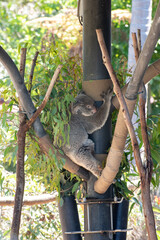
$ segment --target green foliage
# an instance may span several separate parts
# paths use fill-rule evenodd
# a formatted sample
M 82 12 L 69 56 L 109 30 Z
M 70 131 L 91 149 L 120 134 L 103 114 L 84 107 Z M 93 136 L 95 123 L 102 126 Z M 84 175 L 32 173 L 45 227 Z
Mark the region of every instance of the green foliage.
M 151 113 L 152 115 L 156 115 L 159 114 L 160 104 L 159 98 L 160 94 L 160 89 L 159 85 L 160 79 L 160 75 L 157 76 L 151 80 L 149 84 L 150 84 L 150 92 L 151 98 L 150 102 L 151 106 Z M 158 40 L 156 47 L 152 56 L 151 63 L 155 62 L 156 60 L 160 59 L 160 40 Z
M 33 57 L 37 50 L 40 52 L 37 61 L 32 85 L 31 96 L 36 107 L 39 107 L 44 97 L 52 77 L 56 68 L 59 64 L 63 65 L 60 75 L 52 91 L 51 96 L 47 104 L 40 117 L 43 124 L 47 132 L 50 136 L 52 140 L 58 139 L 58 145 L 62 144 L 60 137 L 61 134 L 64 141 L 70 141 L 64 137 L 63 130 L 70 118 L 70 104 L 81 87 L 81 79 L 82 73 L 81 60 L 78 56 L 74 57 L 70 57 L 68 48 L 62 41 L 52 34 L 45 33 L 45 29 L 27 25 L 27 16 L 17 14 L 16 10 L 13 11 L 8 9 L 8 6 L 2 6 L 2 2 L 0 2 L 0 10 L 1 14 L 0 27 L 0 32 L 1 38 L 0 43 L 13 59 L 17 66 L 19 66 L 20 54 L 21 47 L 28 47 L 27 53 L 25 77 L 25 83 L 28 89 L 29 84 L 29 76 Z M 62 169 L 64 162 L 63 158 L 58 162 L 56 155 L 44 156 L 40 150 L 37 140 L 32 129 L 27 133 L 26 144 L 25 169 L 26 180 L 25 189 L 25 194 L 32 192 L 32 194 L 39 193 L 43 188 L 43 192 L 52 192 L 55 188 L 60 194 L 60 186 L 62 191 L 61 194 L 72 194 L 79 189 L 80 179 L 69 173 L 67 171 L 63 172 Z M 15 172 L 16 162 L 17 140 L 18 120 L 18 100 L 17 95 L 10 78 L 5 76 L 0 79 L 1 96 L 5 101 L 0 110 L 1 127 L 0 128 L 0 152 L 1 156 L 0 161 L 0 166 L 4 174 L 4 166 L 7 171 L 11 171 Z M 51 203 L 40 207 L 23 208 L 22 217 L 22 222 L 23 228 L 21 228 L 20 239 L 61 239 L 60 234 L 60 227 L 57 216 L 57 209 Z M 7 176 L 0 175 L 1 192 L 2 196 L 10 196 L 14 194 L 15 190 L 15 175 L 9 174 L 11 180 L 7 180 Z M 8 239 L 12 215 L 5 215 L 5 225 L 1 226 L 0 238 Z M 47 11 L 47 1 L 45 1 L 46 6 L 43 11 Z M 12 186 L 6 187 L 11 182 L 13 182 Z M 34 181 L 36 185 L 34 189 L 32 188 Z M 37 3 L 38 7 L 43 1 Z M 45 16 L 49 13 L 44 12 Z M 80 190 L 78 192 L 80 198 Z
M 7 0 L 2 2 L 5 4 L 2 4 L 8 7 L 8 8 L 12 7 L 16 13 L 20 12 L 21 8 L 23 8 L 23 11 L 28 10 L 34 8 L 35 12 L 37 12 L 39 16 L 40 14 L 43 16 L 49 16 L 57 14 L 60 10 L 66 7 L 77 7 L 77 0 L 52 0 L 54 1 L 46 0 L 42 0 L 38 1 L 34 0 Z M 32 16 L 28 16 L 31 18 L 32 18 Z
M 0 23 L 1 28 L 0 33 L 2 35 L 0 44 L 6 49 L 5 45 L 9 42 L 7 51 L 17 65 L 19 65 L 20 53 L 21 47 L 28 47 L 27 55 L 25 77 L 25 83 L 28 88 L 30 84 L 29 77 L 32 61 L 32 60 L 36 51 L 39 50 L 39 54 L 36 65 L 32 86 L 31 97 L 36 107 L 39 107 L 45 95 L 51 79 L 57 66 L 62 63 L 63 67 L 52 92 L 48 102 L 40 117 L 41 121 L 53 141 L 55 141 L 60 147 L 65 141 L 69 142 L 69 138 L 64 136 L 64 128 L 68 128 L 68 133 L 69 131 L 68 122 L 70 118 L 70 104 L 81 87 L 81 79 L 82 73 L 81 60 L 78 56 L 74 57 L 69 57 L 69 49 L 62 41 L 52 34 L 46 33 L 43 28 L 37 28 L 34 26 L 28 26 L 26 23 L 27 16 L 18 14 L 15 10 L 9 10 L 8 6 L 5 5 L 0 9 L 2 16 Z M 9 104 L 4 103 L 0 111 L 2 126 L 0 129 L 1 133 L 0 137 L 1 143 L 0 150 L 3 155 L 3 162 L 0 163 L 7 169 L 11 171 L 15 171 L 16 156 L 17 148 L 16 142 L 17 138 L 16 134 L 18 129 L 18 99 L 15 90 L 9 77 L 4 77 L 0 79 L 0 85 L 2 89 L 1 96 L 4 100 L 9 102 Z M 63 157 L 59 162 L 55 156 L 57 155 L 46 157 L 42 154 L 37 143 L 37 140 L 31 128 L 27 134 L 26 145 L 26 150 L 25 165 L 26 173 L 38 177 L 38 181 L 45 184 L 46 190 L 51 191 L 54 189 L 60 191 L 61 170 L 64 163 Z M 50 2 L 39 1 L 39 7 Z M 67 4 L 73 4 L 70 0 Z M 22 29 L 22 22 L 24 22 L 24 25 Z M 76 180 L 73 185 L 78 181 Z M 2 1 L 0 4 L 2 6 Z
M 122 57 L 126 59 L 126 63 L 123 65 L 126 67 L 128 66 L 126 65 L 128 56 L 128 50 L 129 32 L 129 23 L 127 20 L 121 21 L 118 19 L 114 19 L 112 22 L 112 45 L 111 43 L 112 49 L 112 63 L 115 70 L 118 69 L 117 66 L 119 62 Z M 127 75 L 123 74 L 124 77 Z
M 35 71 L 31 95 L 36 108 L 40 105 L 44 97 L 56 67 L 59 64 L 64 64 L 61 73 L 53 90 L 50 99 L 47 104 L 40 117 L 41 121 L 45 127 L 52 140 L 57 142 L 60 147 L 65 141 L 69 141 L 69 137 L 66 138 L 64 134 L 64 128 L 68 128 L 68 133 L 69 131 L 68 122 L 70 118 L 70 112 L 69 110 L 70 104 L 81 87 L 81 67 L 76 62 L 74 58 L 70 58 L 67 53 L 67 49 L 58 39 L 57 42 L 44 45 L 43 42 L 43 52 L 40 53 Z M 64 161 L 59 162 L 56 157 L 56 154 L 48 157 L 46 157 L 41 153 L 32 129 L 27 133 L 26 150 L 26 166 L 27 172 L 33 176 L 37 175 L 40 177 L 39 181 L 45 182 L 47 189 L 51 191 L 56 188 L 59 192 L 60 176 L 60 171 L 63 167 Z M 5 129 L 9 132 L 11 127 L 11 133 L 13 140 L 10 138 L 7 144 L 3 144 L 4 154 L 4 160 L 10 165 L 11 163 L 15 164 L 17 146 L 11 144 L 16 141 L 14 131 L 14 127 L 8 125 L 8 121 L 12 119 L 14 124 L 16 119 L 13 119 L 12 113 L 8 118 L 6 112 L 8 111 L 9 105 L 4 104 L 1 111 L 2 117 L 2 129 L 3 133 Z M 5 85 L 3 85 L 3 96 L 5 100 Z M 25 79 L 29 79 L 29 73 L 26 71 Z M 1 137 L 3 142 L 5 138 L 4 132 Z M 13 96 L 16 91 L 12 88 Z M 28 81 L 26 81 L 26 85 L 28 85 Z
M 160 182 L 160 158 L 159 160 L 160 152 L 160 147 L 159 149 L 160 143 L 160 120 L 159 115 L 157 116 L 151 116 L 148 120 L 149 124 L 149 130 L 148 128 L 149 133 L 149 137 L 151 149 L 151 154 L 153 162 L 153 172 L 152 183 L 155 188 L 157 188 L 159 186 Z
M 129 0 L 113 0 L 112 3 L 112 10 L 117 9 L 129 9 L 130 11 L 131 6 L 131 2 L 133 1 Z
M 121 163 L 120 168 L 115 180 L 116 180 L 114 185 L 115 195 L 120 198 L 123 197 L 126 199 L 130 199 L 134 196 L 133 191 L 129 190 L 128 186 L 128 183 L 133 185 L 135 184 L 131 181 L 131 177 L 139 176 L 138 175 L 138 173 L 134 173 L 130 172 L 131 168 L 131 161 L 128 160 L 128 159 L 130 156 L 130 152 L 125 152 L 123 156 L 122 162 Z
M 20 233 L 21 235 L 20 239 L 22 240 L 27 239 L 31 239 L 29 240 L 36 239 L 62 239 L 60 238 L 61 232 L 61 228 L 58 216 L 57 215 L 57 211 L 56 206 L 53 205 L 53 203 L 49 203 L 51 204 L 43 205 L 39 206 L 39 205 L 28 208 L 26 207 L 22 213 L 23 221 L 23 227 Z M 27 216 L 26 214 L 27 211 Z

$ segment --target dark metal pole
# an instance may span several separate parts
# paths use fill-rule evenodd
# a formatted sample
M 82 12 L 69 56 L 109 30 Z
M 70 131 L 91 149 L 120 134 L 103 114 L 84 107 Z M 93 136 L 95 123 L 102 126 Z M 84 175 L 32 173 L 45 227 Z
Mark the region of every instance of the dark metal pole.
M 102 60 L 102 56 L 99 45 L 97 40 L 96 31 L 97 28 L 101 28 L 103 31 L 106 44 L 110 55 L 111 51 L 111 0 L 83 0 L 83 87 L 89 96 L 91 91 L 96 91 L 92 93 L 95 95 L 100 94 L 102 92 L 97 93 L 97 88 L 91 90 L 93 86 L 92 82 L 98 86 L 102 85 L 102 90 L 105 90 L 106 86 L 108 89 L 108 85 L 112 85 L 109 75 L 104 65 Z M 109 118 L 108 123 L 105 127 L 100 130 L 95 132 L 92 136 L 96 146 L 95 152 L 98 154 L 105 154 L 108 146 L 109 148 L 111 137 L 111 120 Z M 101 103 L 99 102 L 96 104 L 100 105 Z
M 83 0 L 83 79 L 84 81 L 97 80 L 110 78 L 108 73 L 102 61 L 102 56 L 96 35 L 96 29 L 100 28 L 103 30 L 104 36 L 109 54 L 111 53 L 111 1 L 109 0 Z
M 128 216 L 129 200 L 123 199 L 123 201 L 122 202 L 118 204 L 114 204 L 114 213 L 113 218 L 114 222 L 113 223 L 114 225 L 114 229 L 127 229 Z M 115 234 L 114 235 L 114 240 L 125 240 L 127 235 L 127 232 L 119 232 Z
M 111 49 L 111 0 L 83 0 L 83 88 L 85 92 L 96 100 L 97 105 L 101 105 L 100 96 L 101 93 L 109 88 L 112 84 L 108 73 L 104 65 L 102 60 L 102 56 L 96 35 L 96 29 L 100 28 L 103 30 L 104 36 L 109 53 L 110 55 Z M 89 204 L 94 199 L 112 199 L 113 196 L 112 191 L 112 187 L 104 194 L 102 195 L 95 193 L 93 188 L 96 178 L 92 175 L 87 183 L 87 200 L 88 204 L 85 205 L 84 210 L 85 227 L 85 231 L 91 231 L 110 230 L 112 226 L 111 219 L 111 205 L 107 203 L 95 204 Z M 105 161 L 107 148 L 110 146 L 111 136 L 112 136 L 111 123 L 111 118 L 110 116 L 104 127 L 91 135 L 90 138 L 94 141 L 95 145 L 95 153 L 96 157 Z M 108 233 L 103 234 L 97 233 L 85 234 L 85 240 L 109 240 L 113 239 L 113 235 Z
M 69 196 L 62 197 L 64 201 L 62 206 L 61 207 L 59 203 L 59 211 L 61 223 L 62 230 L 63 236 L 63 240 L 82 240 L 81 235 L 82 234 L 66 234 L 66 232 L 70 232 L 81 231 L 80 226 L 78 213 L 77 206 L 75 199 L 75 196 L 71 195 Z

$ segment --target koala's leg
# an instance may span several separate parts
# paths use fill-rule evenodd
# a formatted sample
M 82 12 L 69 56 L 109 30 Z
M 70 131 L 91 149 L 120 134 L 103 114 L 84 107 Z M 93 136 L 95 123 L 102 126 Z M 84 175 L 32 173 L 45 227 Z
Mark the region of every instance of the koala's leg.
M 99 177 L 101 173 L 102 170 L 100 162 L 92 156 L 90 148 L 89 150 L 88 147 L 89 146 L 82 146 L 77 152 L 73 152 L 69 154 L 67 154 L 73 162 L 74 162 L 80 166 L 84 167 L 86 169 L 91 172 L 91 173 L 97 177 Z

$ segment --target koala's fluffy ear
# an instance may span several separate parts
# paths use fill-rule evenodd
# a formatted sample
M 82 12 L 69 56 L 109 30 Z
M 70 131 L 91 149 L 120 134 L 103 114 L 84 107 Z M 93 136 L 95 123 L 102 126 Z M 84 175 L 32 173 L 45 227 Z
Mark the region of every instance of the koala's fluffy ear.
M 79 94 L 83 94 L 85 95 L 87 94 L 83 91 L 85 90 L 81 90 L 79 93 Z
M 79 101 L 74 101 L 76 102 L 72 102 L 71 105 L 71 110 L 73 114 L 77 114 L 79 109 Z

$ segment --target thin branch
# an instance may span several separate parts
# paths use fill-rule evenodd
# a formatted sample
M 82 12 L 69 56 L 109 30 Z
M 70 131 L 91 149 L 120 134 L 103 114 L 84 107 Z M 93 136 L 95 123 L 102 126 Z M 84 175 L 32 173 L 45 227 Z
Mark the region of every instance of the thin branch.
M 144 83 L 142 83 L 140 89 L 139 101 L 140 119 L 142 138 L 144 146 L 146 161 L 147 164 L 144 163 L 145 169 L 145 175 L 140 174 L 141 180 L 142 203 L 143 205 L 145 219 L 149 240 L 157 240 L 154 215 L 152 207 L 151 199 L 150 194 L 150 185 L 152 174 L 153 165 L 151 156 L 150 147 L 147 131 L 147 126 L 145 116 L 145 109 L 146 95 L 146 91 Z M 141 40 L 141 34 L 139 29 L 138 34 L 138 41 L 136 35 L 137 34 L 133 34 L 136 36 L 133 38 L 134 44 L 133 43 L 134 48 L 135 56 L 139 56 L 140 52 Z M 137 57 L 136 59 L 136 63 L 138 61 Z
M 146 95 L 146 91 L 145 86 L 146 85 L 142 84 L 140 89 L 139 102 L 140 120 L 142 136 L 143 144 L 144 144 L 145 156 L 147 160 L 146 172 L 147 170 L 149 175 L 148 174 L 149 180 L 148 178 L 149 183 L 151 181 L 153 165 L 152 160 L 150 148 L 150 145 L 147 130 L 147 126 L 145 116 L 145 111 Z M 132 40 L 135 41 L 133 45 L 134 47 L 135 56 L 138 55 L 139 57 L 140 53 L 141 39 L 141 32 L 138 28 L 138 36 L 137 38 L 135 33 L 135 38 Z M 135 58 L 137 63 L 138 59 L 136 58 Z M 135 39 L 136 37 L 136 41 Z M 139 51 L 138 49 L 139 47 Z
M 20 71 L 19 69 L 22 79 L 24 80 L 25 71 L 26 57 L 27 48 L 22 48 L 21 51 L 20 66 Z
M 35 67 L 36 66 L 36 62 L 38 57 L 39 52 L 37 50 L 36 52 L 32 62 L 31 70 L 29 78 L 29 85 L 28 92 L 31 93 L 32 85 L 33 76 Z
M 146 115 L 145 112 L 146 94 L 145 86 L 143 85 L 140 90 L 140 92 L 142 92 L 139 97 L 139 102 L 140 120 L 141 128 L 143 144 L 144 144 L 145 157 L 147 161 L 146 167 L 146 171 L 148 171 L 148 181 L 151 182 L 152 174 L 153 164 L 151 154 L 149 139 L 147 131 L 147 127 L 145 115 Z
M 28 196 L 24 197 L 22 206 L 29 206 L 41 204 L 44 204 L 56 201 L 57 197 L 57 196 L 55 193 L 54 195 L 50 194 L 41 194 L 43 195 L 33 196 Z M 14 197 L 0 197 L 0 206 L 14 206 Z
M 54 85 L 58 77 L 60 71 L 62 67 L 62 65 L 59 65 L 54 73 L 54 74 L 51 81 L 46 93 L 45 97 L 44 97 L 43 101 L 40 106 L 37 110 L 29 120 L 27 123 L 26 122 L 28 128 L 29 128 L 40 114 L 46 105 L 47 102 L 52 91 Z
M 131 34 L 132 36 L 133 45 L 135 57 L 136 63 L 138 60 L 139 56 L 140 52 L 139 52 L 137 40 L 136 33 L 133 33 Z
M 138 51 L 140 55 L 141 52 L 141 30 L 139 28 L 137 31 L 137 39 Z

